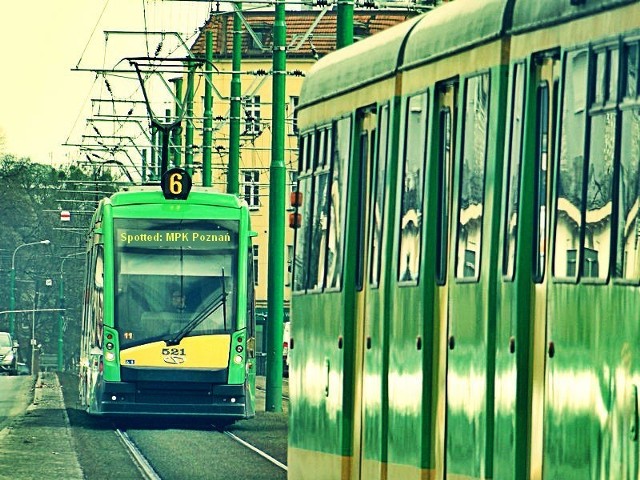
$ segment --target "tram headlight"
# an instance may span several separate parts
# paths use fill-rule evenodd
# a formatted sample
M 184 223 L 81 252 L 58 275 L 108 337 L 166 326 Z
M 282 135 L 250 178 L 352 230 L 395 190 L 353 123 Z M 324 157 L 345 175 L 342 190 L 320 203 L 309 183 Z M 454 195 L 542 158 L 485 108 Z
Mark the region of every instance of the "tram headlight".
M 105 356 L 105 359 L 108 361 L 114 361 L 115 359 L 115 354 L 112 352 L 107 352 Z
M 234 358 L 234 362 L 237 364 L 242 364 L 243 362 L 243 356 L 241 355 L 235 355 Z

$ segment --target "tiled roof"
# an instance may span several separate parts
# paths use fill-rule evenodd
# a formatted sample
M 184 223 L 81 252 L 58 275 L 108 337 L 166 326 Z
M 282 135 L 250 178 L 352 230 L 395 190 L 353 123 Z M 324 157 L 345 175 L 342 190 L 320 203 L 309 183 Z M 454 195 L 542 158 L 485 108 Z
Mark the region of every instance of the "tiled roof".
M 317 20 L 321 11 L 286 11 L 287 58 L 312 58 L 316 55 L 322 56 L 336 49 L 336 33 L 337 20 L 335 11 L 327 12 L 310 33 L 310 29 Z M 272 35 L 274 12 L 263 12 L 243 12 L 246 21 L 261 40 L 264 49 L 260 50 L 244 25 L 242 29 L 242 58 L 258 58 L 271 57 L 273 41 Z M 233 12 L 212 15 L 203 27 L 192 47 L 193 54 L 204 55 L 205 47 L 205 31 L 213 30 L 214 58 L 230 58 L 232 53 L 233 31 Z M 382 31 L 416 15 L 416 12 L 387 10 L 378 11 L 364 10 L 354 12 L 353 18 L 354 26 L 354 41 Z

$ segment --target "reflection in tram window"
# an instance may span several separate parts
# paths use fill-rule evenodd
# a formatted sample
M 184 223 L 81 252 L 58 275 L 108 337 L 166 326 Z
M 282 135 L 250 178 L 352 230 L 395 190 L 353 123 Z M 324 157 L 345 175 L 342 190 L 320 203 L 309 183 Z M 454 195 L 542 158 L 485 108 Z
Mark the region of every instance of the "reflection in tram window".
M 381 260 L 381 242 L 383 230 L 383 213 L 385 193 L 386 170 L 389 108 L 387 104 L 380 109 L 379 118 L 379 134 L 378 139 L 376 171 L 374 172 L 375 180 L 372 208 L 372 228 L 370 253 L 370 281 L 373 286 L 377 286 L 380 278 Z
M 330 130 L 321 130 L 318 136 L 317 156 L 315 158 L 314 181 L 314 192 L 313 215 L 309 253 L 310 257 L 308 275 L 308 289 L 321 289 L 324 285 L 326 258 L 329 205 L 328 191 L 329 187 L 329 163 L 327 159 L 331 148 L 327 144 L 330 139 Z
M 545 242 L 547 231 L 546 199 L 548 170 L 547 165 L 549 154 L 548 150 L 549 112 L 550 95 L 548 83 L 545 81 L 538 86 L 537 97 L 537 123 L 536 146 L 534 194 L 534 213 L 536 220 L 534 227 L 534 241 L 533 250 L 534 254 L 533 277 L 536 282 L 541 282 L 544 277 L 545 269 L 546 247 Z
M 639 185 L 640 177 L 640 109 L 636 105 L 622 111 L 621 124 L 620 157 L 620 168 L 618 194 L 619 208 L 618 206 L 617 231 L 618 237 L 617 246 L 615 276 L 623 279 L 636 280 L 640 279 L 640 189 Z M 623 63 L 626 67 L 626 74 L 624 78 L 625 103 L 637 102 L 638 62 L 638 43 L 627 46 Z
M 484 200 L 484 182 L 486 155 L 489 91 L 489 74 L 485 74 L 467 79 L 465 99 L 465 110 L 462 115 L 464 119 L 462 162 L 458 219 L 457 278 L 478 278 L 480 262 Z
M 517 242 L 519 195 L 520 195 L 520 168 L 523 128 L 524 92 L 525 69 L 523 64 L 515 64 L 513 73 L 514 79 L 512 89 L 510 124 L 510 136 L 508 146 L 506 151 L 508 172 L 507 177 L 508 184 L 506 190 L 507 199 L 506 220 L 504 224 L 504 237 L 503 274 L 509 278 L 513 278 L 515 267 L 515 258 Z
M 407 107 L 406 122 L 406 148 L 403 163 L 402 177 L 403 181 L 400 218 L 399 273 L 399 281 L 418 281 L 420 261 L 420 250 L 423 209 L 424 162 L 425 158 L 427 112 L 426 93 L 409 98 Z
M 615 140 L 617 116 L 616 107 L 616 91 L 618 83 L 617 75 L 619 58 L 617 49 L 599 51 L 596 57 L 596 77 L 594 97 L 596 103 L 592 107 L 587 185 L 584 242 L 585 258 L 583 276 L 606 278 L 609 270 L 611 238 L 611 226 L 613 174 L 613 164 L 615 152 Z M 588 249 L 592 251 L 595 258 L 589 260 L 587 253 Z
M 562 101 L 562 117 L 560 135 L 560 155 L 557 182 L 557 193 L 555 223 L 555 241 L 554 276 L 565 277 L 575 276 L 577 272 L 570 273 L 568 268 L 571 262 L 578 263 L 580 258 L 569 258 L 575 256 L 580 246 L 580 232 L 582 221 L 581 212 L 584 163 L 584 147 L 586 112 L 588 56 L 586 50 L 569 52 L 564 68 L 566 81 Z
M 327 277 L 326 284 L 327 288 L 341 288 L 343 246 L 346 208 L 346 184 L 348 163 L 350 148 L 350 129 L 351 123 L 350 118 L 343 118 L 335 123 L 334 129 L 333 148 L 331 155 L 331 181 L 329 201 L 329 220 L 327 262 Z
M 295 241 L 297 246 L 294 261 L 294 291 L 303 291 L 307 288 L 308 282 L 308 254 L 311 228 L 312 224 L 312 191 L 313 181 L 311 160 L 314 149 L 315 138 L 312 134 L 301 138 L 300 170 L 298 190 L 302 195 L 302 206 L 298 208 L 301 215 L 301 225 L 295 232 L 296 237 Z

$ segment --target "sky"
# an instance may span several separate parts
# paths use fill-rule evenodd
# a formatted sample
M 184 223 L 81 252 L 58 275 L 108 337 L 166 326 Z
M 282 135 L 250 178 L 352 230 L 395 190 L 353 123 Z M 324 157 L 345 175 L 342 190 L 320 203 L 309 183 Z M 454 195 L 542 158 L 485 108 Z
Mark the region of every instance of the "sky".
M 105 77 L 97 76 L 94 70 L 113 67 L 125 57 L 145 55 L 148 47 L 152 54 L 160 42 L 160 36 L 113 34 L 105 35 L 104 31 L 176 31 L 189 47 L 196 38 L 197 29 L 205 23 L 212 5 L 208 2 L 164 0 L 36 0 L 28 1 L 0 0 L 0 137 L 3 141 L 0 152 L 14 155 L 19 158 L 30 157 L 33 161 L 57 166 L 68 163 L 78 156 L 77 149 L 64 145 L 80 143 L 87 127 L 86 120 L 95 114 L 96 103 L 90 99 L 109 97 L 108 88 L 117 89 L 113 96 L 128 98 L 125 88 L 140 88 L 129 81 L 123 86 L 119 86 L 117 77 L 106 77 L 110 87 L 106 87 Z M 163 47 L 166 52 L 171 40 L 167 39 Z M 128 66 L 128 61 L 120 64 Z

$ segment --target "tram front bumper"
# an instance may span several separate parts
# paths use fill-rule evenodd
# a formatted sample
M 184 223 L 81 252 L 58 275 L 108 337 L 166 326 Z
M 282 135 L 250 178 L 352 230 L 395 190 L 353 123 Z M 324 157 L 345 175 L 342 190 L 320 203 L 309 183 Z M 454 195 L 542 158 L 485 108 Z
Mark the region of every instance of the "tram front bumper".
M 96 401 L 96 414 L 103 415 L 126 416 L 166 415 L 173 416 L 195 416 L 234 419 L 242 419 L 247 418 L 246 394 L 244 385 L 225 385 L 178 382 L 103 382 L 98 385 Z

